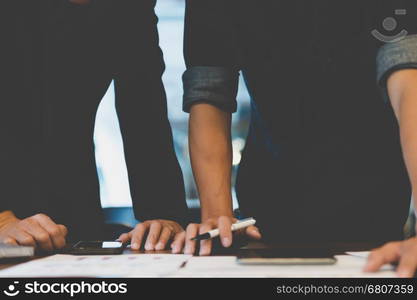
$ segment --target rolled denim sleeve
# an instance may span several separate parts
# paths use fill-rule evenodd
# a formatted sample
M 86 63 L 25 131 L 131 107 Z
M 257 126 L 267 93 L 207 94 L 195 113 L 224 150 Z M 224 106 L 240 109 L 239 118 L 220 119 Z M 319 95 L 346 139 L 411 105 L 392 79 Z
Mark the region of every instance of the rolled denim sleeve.
M 392 73 L 399 70 L 406 69 L 417 69 L 417 34 L 413 35 L 410 35 L 403 39 L 397 42 L 393 43 L 388 43 L 381 47 L 378 53 L 377 58 L 377 79 L 378 83 L 381 87 L 385 89 L 386 87 L 387 80 Z
M 232 68 L 205 66 L 194 66 L 187 69 L 183 76 L 184 92 L 183 105 L 183 109 L 185 112 L 189 112 L 193 104 L 200 103 L 207 103 L 217 107 L 224 111 L 234 113 L 237 108 L 237 102 L 236 100 L 238 88 L 238 81 L 239 75 L 238 71 Z

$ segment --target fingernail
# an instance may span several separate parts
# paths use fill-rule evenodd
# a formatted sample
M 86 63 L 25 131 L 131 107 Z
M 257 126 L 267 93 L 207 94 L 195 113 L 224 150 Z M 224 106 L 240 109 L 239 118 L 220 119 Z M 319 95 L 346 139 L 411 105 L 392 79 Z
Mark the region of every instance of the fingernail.
M 163 250 L 164 249 L 164 245 L 162 243 L 158 243 L 156 246 L 156 250 Z
M 222 240 L 223 246 L 228 247 L 230 246 L 231 242 L 229 238 L 228 237 L 224 237 Z
M 369 262 L 365 264 L 367 265 L 364 266 L 364 270 L 365 272 L 369 272 L 371 268 L 372 264 L 372 263 Z
M 139 249 L 139 244 L 137 243 L 133 243 L 131 246 L 131 248 L 135 250 Z
M 146 243 L 145 248 L 146 250 L 150 250 L 149 251 L 154 249 L 153 244 L 149 243 Z

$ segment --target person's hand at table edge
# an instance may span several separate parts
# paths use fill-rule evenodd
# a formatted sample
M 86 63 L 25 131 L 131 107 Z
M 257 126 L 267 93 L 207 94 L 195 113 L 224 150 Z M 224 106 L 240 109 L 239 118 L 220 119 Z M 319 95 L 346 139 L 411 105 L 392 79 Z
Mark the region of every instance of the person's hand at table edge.
M 155 220 L 151 220 L 140 223 L 130 232 L 122 234 L 118 239 L 120 241 L 124 243 L 130 242 L 132 250 L 139 250 L 144 243 L 144 249 L 148 251 L 158 250 L 163 250 L 167 248 L 169 241 L 173 253 L 180 253 L 183 248 L 185 237 L 185 232 L 181 225 L 174 221 L 159 219 Z
M 199 234 L 203 234 L 211 230 L 218 228 L 220 235 L 219 237 L 221 241 L 222 246 L 227 248 L 231 246 L 233 242 L 233 234 L 231 228 L 232 224 L 238 220 L 236 218 L 228 216 L 221 216 L 219 217 L 209 218 L 204 221 L 200 224 L 189 224 L 186 230 L 185 245 L 184 254 L 195 254 L 197 247 L 197 241 L 191 240 Z M 261 235 L 258 228 L 254 226 L 250 226 L 235 233 L 239 234 L 246 235 L 250 238 L 256 240 L 261 239 Z M 200 243 L 200 248 L 199 255 L 203 256 L 210 255 L 212 250 L 212 243 L 211 238 L 207 240 L 202 240 Z
M 391 242 L 384 245 L 383 246 L 372 251 L 368 258 L 367 266 L 366 264 L 364 271 L 369 272 L 375 272 L 379 270 L 382 266 L 389 263 L 395 264 L 399 263 L 396 271 L 399 277 L 408 278 L 413 277 L 417 269 L 417 236 L 404 241 Z
M 57 224 L 49 217 L 43 214 L 39 214 L 23 219 L 18 219 L 12 212 L 8 211 L 0 214 L 0 242 L 13 245 L 30 246 L 37 247 L 43 250 L 50 251 L 63 248 L 66 243 L 67 228 L 63 225 Z

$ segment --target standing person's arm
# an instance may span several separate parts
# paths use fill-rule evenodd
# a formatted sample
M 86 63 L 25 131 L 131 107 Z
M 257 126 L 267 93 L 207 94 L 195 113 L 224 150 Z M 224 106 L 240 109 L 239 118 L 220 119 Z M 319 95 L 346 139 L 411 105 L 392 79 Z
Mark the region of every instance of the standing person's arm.
M 205 103 L 195 103 L 190 109 L 189 132 L 189 143 L 191 160 L 194 176 L 197 184 L 201 206 L 201 214 L 202 224 L 190 224 L 187 229 L 186 238 L 186 245 L 185 252 L 191 254 L 195 252 L 196 248 L 196 242 L 190 240 L 197 235 L 211 230 L 215 228 L 219 228 L 221 241 L 224 247 L 229 247 L 232 243 L 232 239 L 231 225 L 236 221 L 233 216 L 231 188 L 232 155 L 231 134 L 231 113 L 222 110 L 213 105 Z M 212 245 L 211 240 L 201 241 L 200 255 L 210 255 Z M 257 239 L 261 238 L 257 227 L 251 226 L 246 229 L 246 233 L 251 237 Z
M 178 253 L 182 251 L 181 243 L 185 240 L 185 227 L 188 223 L 188 213 L 182 172 L 175 153 L 172 132 L 167 113 L 167 101 L 162 80 L 164 68 L 162 52 L 159 46 L 159 37 L 157 25 L 157 19 L 154 9 L 156 1 L 131 0 L 127 1 L 113 0 L 111 4 L 111 11 L 108 22 L 111 24 L 114 47 L 112 52 L 115 58 L 114 63 L 117 71 L 114 77 L 116 109 L 119 120 L 122 137 L 130 190 L 135 218 L 141 221 L 134 229 L 121 235 L 119 239 L 125 242 L 130 241 L 132 249 L 137 250 L 143 246 L 147 250 L 160 250 L 172 248 L 173 253 Z M 100 0 L 91 3 L 100 4 Z
M 417 35 L 413 35 L 397 43 L 385 45 L 380 51 L 378 60 L 381 78 L 380 80 L 383 86 L 387 88 L 388 95 L 399 124 L 402 148 L 405 161 L 414 194 L 414 203 L 417 208 L 417 107 Z M 387 263 L 398 262 L 399 264 L 397 271 L 399 276 L 404 277 L 412 277 L 417 270 L 417 238 L 416 237 L 403 241 L 398 241 L 389 243 L 380 248 L 374 250 L 369 257 L 365 271 L 376 271 L 383 265 Z
M 195 243 L 189 240 L 200 233 L 206 232 L 218 226 L 221 232 L 222 244 L 227 248 L 232 242 L 230 228 L 233 218 L 231 186 L 232 151 L 230 126 L 231 128 L 231 114 L 223 111 L 209 104 L 202 103 L 193 105 L 190 112 L 189 129 L 189 142 L 191 162 L 200 198 L 202 224 L 191 224 L 187 229 L 185 253 L 195 253 Z M 211 250 L 211 240 L 201 241 L 200 255 L 208 255 Z
M 204 233 L 214 228 L 219 228 L 220 236 L 223 246 L 228 247 L 232 244 L 231 224 L 235 221 L 232 208 L 231 181 L 232 159 L 231 130 L 231 115 L 236 109 L 236 98 L 238 83 L 239 58 L 237 37 L 233 23 L 233 13 L 227 1 L 219 0 L 206 1 L 202 0 L 188 0 L 187 5 L 185 35 L 185 55 L 187 70 L 184 75 L 184 111 L 190 112 L 189 129 L 189 143 L 192 166 L 199 194 L 202 213 L 202 224 L 190 224 L 187 229 L 185 253 L 194 253 L 197 245 L 191 239 L 200 233 Z M 211 251 L 211 240 L 201 241 L 200 255 L 208 255 Z M 252 237 L 259 239 L 260 235 L 256 227 L 252 226 L 245 230 Z

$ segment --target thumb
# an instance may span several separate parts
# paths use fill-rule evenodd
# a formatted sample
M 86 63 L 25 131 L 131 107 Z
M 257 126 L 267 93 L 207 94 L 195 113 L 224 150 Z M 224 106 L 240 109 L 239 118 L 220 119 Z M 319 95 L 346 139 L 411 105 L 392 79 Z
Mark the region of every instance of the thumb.
M 61 224 L 59 224 L 57 225 L 60 231 L 64 237 L 66 237 L 68 233 L 68 230 L 66 226 Z
M 125 233 L 121 234 L 117 240 L 118 241 L 122 242 L 123 243 L 127 243 L 131 238 L 129 234 L 130 233 Z
M 262 237 L 261 233 L 260 233 L 258 228 L 254 226 L 249 226 L 246 230 L 247 235 L 252 238 L 258 240 L 262 238 Z

